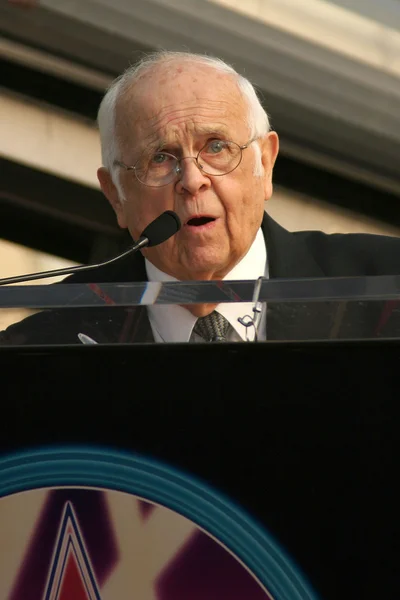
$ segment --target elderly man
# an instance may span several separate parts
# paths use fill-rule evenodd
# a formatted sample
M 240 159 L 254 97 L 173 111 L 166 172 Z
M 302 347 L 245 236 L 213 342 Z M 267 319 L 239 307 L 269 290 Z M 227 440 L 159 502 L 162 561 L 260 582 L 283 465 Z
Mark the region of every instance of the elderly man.
M 250 82 L 221 60 L 189 53 L 161 52 L 149 56 L 122 74 L 110 87 L 101 103 L 98 119 L 101 138 L 103 165 L 98 171 L 98 178 L 103 192 L 114 209 L 119 226 L 128 229 L 133 239 L 137 239 L 144 228 L 165 210 L 174 210 L 183 222 L 180 231 L 165 242 L 96 272 L 96 282 L 153 280 L 158 281 L 188 280 L 256 279 L 260 276 L 275 277 L 309 277 L 396 274 L 400 272 L 400 241 L 394 238 L 363 235 L 326 235 L 320 232 L 288 233 L 264 213 L 264 203 L 272 196 L 272 173 L 278 150 L 278 136 L 270 127 L 269 120 Z M 183 341 L 219 340 L 238 341 L 245 338 L 246 329 L 238 320 L 251 308 L 240 304 L 222 305 L 158 306 L 130 311 L 130 333 L 125 335 L 125 341 Z M 116 341 L 125 325 L 124 317 L 115 318 L 112 325 L 94 324 L 93 313 L 81 312 L 80 322 L 64 326 L 64 340 L 77 341 L 77 330 L 92 336 L 97 341 Z M 56 317 L 40 315 L 27 324 L 10 328 L 3 336 L 28 342 L 43 337 L 43 320 Z M 66 280 L 70 282 L 90 281 L 90 274 L 76 274 Z M 261 340 L 266 338 L 265 315 L 260 330 Z

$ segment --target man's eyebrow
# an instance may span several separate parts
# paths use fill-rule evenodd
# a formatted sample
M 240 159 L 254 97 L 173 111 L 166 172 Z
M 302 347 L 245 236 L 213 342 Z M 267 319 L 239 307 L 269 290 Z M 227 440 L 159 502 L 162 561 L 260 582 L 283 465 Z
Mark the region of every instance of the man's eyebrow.
M 217 127 L 201 126 L 197 126 L 194 131 L 194 135 L 206 136 L 207 135 L 223 136 L 226 137 L 228 132 L 227 128 L 223 126 Z M 170 138 L 164 137 L 165 138 L 160 138 L 149 143 L 144 149 L 144 153 L 148 153 L 155 152 L 161 150 L 166 147 L 174 145 L 178 143 Z
M 227 135 L 228 131 L 227 128 L 221 125 L 222 126 L 216 127 L 212 127 L 200 126 L 196 129 L 196 133 L 200 134 L 201 135 Z
M 148 143 L 142 147 L 140 154 L 141 157 L 146 156 L 148 156 L 153 153 L 159 151 L 162 147 L 162 140 L 157 140 Z

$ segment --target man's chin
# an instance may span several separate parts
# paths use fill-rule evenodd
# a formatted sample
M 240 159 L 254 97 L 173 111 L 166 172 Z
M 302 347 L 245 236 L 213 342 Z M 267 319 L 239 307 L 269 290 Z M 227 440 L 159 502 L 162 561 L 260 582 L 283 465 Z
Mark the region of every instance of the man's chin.
M 230 269 L 223 261 L 209 260 L 199 260 L 197 257 L 197 260 L 193 260 L 185 269 L 183 279 L 188 280 L 217 280 L 222 279 Z
M 184 252 L 172 253 L 172 256 L 167 256 L 167 253 L 151 253 L 152 248 L 148 250 L 146 258 L 154 265 L 163 272 L 172 276 L 179 280 L 187 281 L 222 279 L 225 275 L 234 265 L 229 264 L 229 254 L 220 252 L 213 251 L 212 248 L 196 248 L 189 252 L 184 247 Z
M 189 305 L 183 305 L 183 307 L 187 309 L 190 312 L 196 317 L 203 317 L 211 313 L 218 305 L 219 304 L 193 304 Z
M 195 248 L 190 252 L 186 252 L 182 258 L 182 265 L 185 271 L 185 279 L 194 280 L 221 280 L 226 276 L 240 259 L 241 255 L 237 252 L 232 252 L 229 245 L 225 249 L 208 247 Z

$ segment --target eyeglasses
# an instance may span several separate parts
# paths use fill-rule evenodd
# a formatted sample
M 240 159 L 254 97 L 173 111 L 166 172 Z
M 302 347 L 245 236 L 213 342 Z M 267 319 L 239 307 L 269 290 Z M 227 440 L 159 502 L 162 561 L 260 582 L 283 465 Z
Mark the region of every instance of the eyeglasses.
M 199 170 L 205 174 L 215 176 L 220 176 L 228 174 L 237 168 L 241 162 L 243 150 L 249 147 L 255 139 L 250 140 L 247 144 L 243 145 L 230 141 L 215 139 L 210 141 L 198 152 L 197 156 L 178 158 L 172 154 L 167 152 L 159 151 L 149 157 L 143 156 L 131 167 L 120 161 L 114 161 L 114 165 L 121 167 L 128 171 L 133 170 L 139 182 L 150 187 L 161 187 L 167 185 L 181 176 L 182 171 L 181 162 L 188 159 L 194 159 Z

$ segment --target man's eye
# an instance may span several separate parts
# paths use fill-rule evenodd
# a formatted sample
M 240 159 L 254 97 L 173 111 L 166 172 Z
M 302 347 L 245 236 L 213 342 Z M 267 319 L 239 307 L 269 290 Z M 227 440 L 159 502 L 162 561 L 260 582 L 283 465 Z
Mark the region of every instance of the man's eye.
M 224 141 L 218 140 L 214 140 L 207 144 L 206 151 L 213 154 L 217 154 L 221 152 L 226 148 L 226 144 Z
M 151 161 L 152 163 L 161 164 L 168 161 L 171 157 L 168 155 L 164 153 L 157 153 L 154 155 L 153 156 Z

